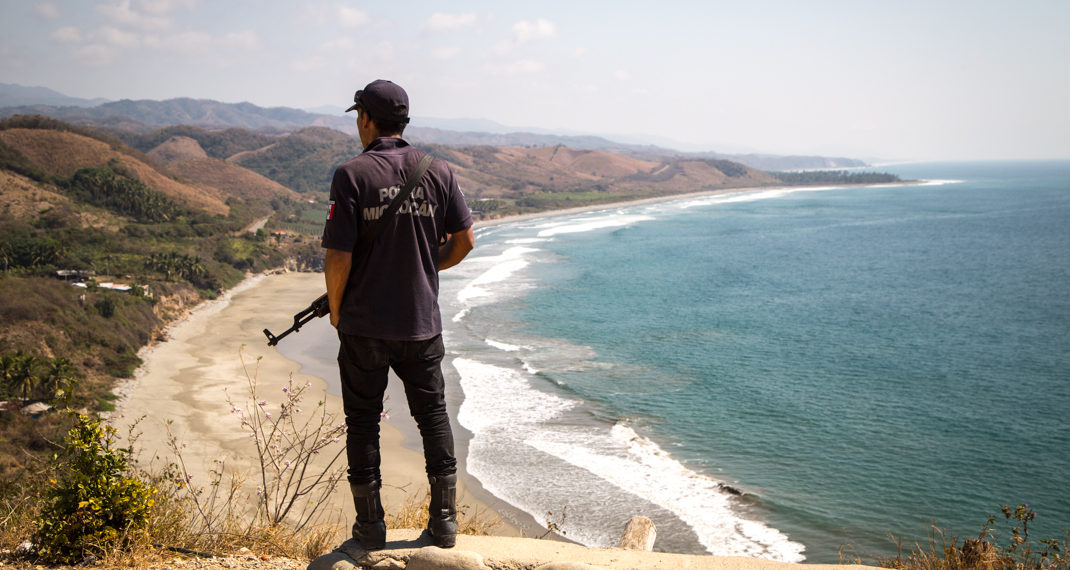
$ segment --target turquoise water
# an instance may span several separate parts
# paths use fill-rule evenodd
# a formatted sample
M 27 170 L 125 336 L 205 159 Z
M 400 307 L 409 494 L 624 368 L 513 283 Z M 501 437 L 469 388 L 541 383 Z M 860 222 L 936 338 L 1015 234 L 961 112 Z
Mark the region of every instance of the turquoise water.
M 937 181 L 910 186 L 758 191 L 506 224 L 477 230 L 477 249 L 460 265 L 443 273 L 441 297 L 448 358 L 448 399 L 463 447 L 462 466 L 483 488 L 506 502 L 505 517 L 520 524 L 552 522 L 576 542 L 612 547 L 632 514 L 652 517 L 660 531 L 654 550 L 756 556 L 789 561 L 836 562 L 843 547 L 868 562 L 897 551 L 890 535 L 922 543 L 932 522 L 962 537 L 974 536 L 1000 504 L 1027 503 L 1039 513 L 1031 528 L 1035 538 L 1057 537 L 1070 520 L 1070 162 L 916 164 L 885 167 L 907 178 Z M 279 349 L 335 383 L 336 340 L 326 326 L 309 328 Z M 405 423 L 404 403 L 389 404 L 393 423 Z
M 1031 163 L 926 164 L 886 167 L 906 177 L 942 181 L 931 185 L 754 192 L 511 224 L 479 230 L 477 249 L 465 263 L 443 275 L 444 320 L 464 396 L 458 422 L 472 434 L 466 468 L 490 491 L 541 521 L 555 520 L 573 540 L 598 545 L 612 545 L 630 514 L 647 513 L 663 531 L 655 549 L 831 562 L 846 543 L 864 557 L 895 554 L 890 532 L 910 542 L 923 539 L 933 521 L 965 537 L 976 532 L 1001 503 L 1028 503 L 1040 513 L 1032 529 L 1046 538 L 1070 523 L 1070 162 Z

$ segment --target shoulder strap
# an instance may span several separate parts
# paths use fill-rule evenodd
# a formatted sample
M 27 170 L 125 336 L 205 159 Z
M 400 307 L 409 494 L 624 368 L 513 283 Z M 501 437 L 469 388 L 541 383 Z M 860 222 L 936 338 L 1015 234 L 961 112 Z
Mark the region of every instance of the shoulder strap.
M 402 188 L 379 218 L 367 231 L 360 235 L 354 250 L 354 255 L 362 255 L 384 230 L 404 201 L 410 196 L 416 185 L 426 172 L 433 160 L 433 156 L 424 153 L 415 170 L 410 175 Z

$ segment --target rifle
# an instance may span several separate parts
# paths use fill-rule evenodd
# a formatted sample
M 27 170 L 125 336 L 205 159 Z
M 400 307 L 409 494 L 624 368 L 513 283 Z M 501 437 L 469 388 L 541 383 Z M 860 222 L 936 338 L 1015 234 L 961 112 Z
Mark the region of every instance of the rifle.
M 324 293 L 310 304 L 310 306 L 295 314 L 293 318 L 293 324 L 290 328 L 278 335 L 273 335 L 266 327 L 263 331 L 267 338 L 269 346 L 273 346 L 290 333 L 299 331 L 302 326 L 315 318 L 319 318 L 329 314 L 330 310 L 327 293 Z

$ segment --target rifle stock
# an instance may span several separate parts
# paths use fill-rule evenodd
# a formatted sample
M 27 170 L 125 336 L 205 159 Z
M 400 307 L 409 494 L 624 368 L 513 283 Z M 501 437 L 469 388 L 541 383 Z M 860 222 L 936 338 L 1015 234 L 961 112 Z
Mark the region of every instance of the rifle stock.
M 263 331 L 267 338 L 269 346 L 273 346 L 290 333 L 299 331 L 302 326 L 315 318 L 319 318 L 329 314 L 330 311 L 327 294 L 325 293 L 312 302 L 308 307 L 294 315 L 292 326 L 278 335 L 273 335 L 266 327 Z

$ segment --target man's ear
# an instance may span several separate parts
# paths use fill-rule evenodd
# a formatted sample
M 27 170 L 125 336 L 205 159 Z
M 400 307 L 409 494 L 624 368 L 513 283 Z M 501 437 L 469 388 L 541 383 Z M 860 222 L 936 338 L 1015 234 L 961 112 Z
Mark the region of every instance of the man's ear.
M 377 134 L 377 128 L 374 121 L 369 114 L 365 112 L 361 112 L 360 118 L 363 122 L 362 121 L 361 127 L 371 133 Z

